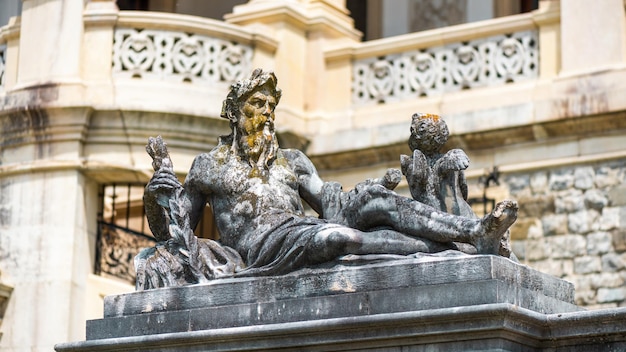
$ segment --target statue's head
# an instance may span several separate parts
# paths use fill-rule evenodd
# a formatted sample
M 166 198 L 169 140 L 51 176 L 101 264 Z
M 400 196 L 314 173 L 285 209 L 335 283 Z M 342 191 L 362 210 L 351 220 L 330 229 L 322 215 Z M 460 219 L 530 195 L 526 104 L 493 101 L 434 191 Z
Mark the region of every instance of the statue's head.
M 418 149 L 426 154 L 438 153 L 448 140 L 449 134 L 448 128 L 444 120 L 437 115 L 433 114 L 416 113 L 412 117 L 411 130 L 411 135 L 409 139 L 409 147 L 413 150 Z
M 249 79 L 242 80 L 232 85 L 226 99 L 223 103 L 221 116 L 229 120 L 232 134 L 225 139 L 232 144 L 232 149 L 250 162 L 260 167 L 266 167 L 268 162 L 274 158 L 278 149 L 278 143 L 275 135 L 274 120 L 274 110 L 280 99 L 282 94 L 281 90 L 277 86 L 277 79 L 273 72 L 267 72 L 260 69 L 255 69 Z
M 270 71 L 264 71 L 258 68 L 252 72 L 250 78 L 239 81 L 231 85 L 231 87 L 226 99 L 223 103 L 221 114 L 221 117 L 229 119 L 231 125 L 236 125 L 240 117 L 242 106 L 249 97 L 255 92 L 263 88 L 265 88 L 275 97 L 277 105 L 282 95 L 282 91 L 277 86 L 277 79 L 274 73 Z

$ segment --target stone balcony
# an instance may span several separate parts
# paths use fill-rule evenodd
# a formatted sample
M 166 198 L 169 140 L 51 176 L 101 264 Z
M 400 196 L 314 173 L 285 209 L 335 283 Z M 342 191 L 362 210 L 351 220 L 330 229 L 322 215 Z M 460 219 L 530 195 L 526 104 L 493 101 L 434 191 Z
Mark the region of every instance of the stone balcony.
M 43 107 L 49 110 L 71 108 L 90 119 L 57 119 L 45 132 L 35 131 L 29 135 L 45 135 L 46 140 L 78 138 L 86 143 L 85 158 L 89 161 L 132 163 L 127 150 L 103 156 L 100 146 L 130 143 L 134 153 L 142 154 L 146 136 L 162 132 L 171 145 L 181 150 L 179 171 L 185 173 L 193 155 L 215 143 L 216 137 L 228 129 L 227 123 L 218 117 L 228 85 L 244 76 L 255 66 L 276 70 L 285 93 L 277 112 L 277 127 L 311 140 L 308 151 L 322 172 L 375 165 L 397 164 L 397 155 L 404 152 L 410 116 L 417 111 L 440 114 L 445 117 L 452 135 L 452 144 L 468 150 L 474 171 L 499 164 L 504 171 L 538 162 L 548 155 L 565 160 L 574 156 L 621 152 L 619 140 L 606 133 L 625 128 L 623 92 L 624 66 L 592 67 L 583 72 L 567 71 L 561 68 L 561 9 L 557 1 L 542 2 L 538 11 L 360 43 L 334 13 L 326 23 L 320 24 L 321 2 L 310 17 L 296 3 L 277 9 L 268 4 L 249 4 L 265 8 L 235 9 L 226 22 L 170 13 L 119 11 L 111 1 L 88 2 L 79 25 L 84 30 L 74 56 L 79 68 L 68 67 L 69 63 L 61 63 L 56 71 L 70 74 L 29 79 L 30 72 L 20 66 L 33 64 L 20 57 L 22 28 L 18 17 L 0 29 L 0 114 L 5 117 L 26 108 Z M 12 127 L 16 119 L 4 119 L 3 145 L 10 147 L 16 139 L 23 143 L 21 125 L 36 129 L 38 122 L 29 120 Z M 589 138 L 585 143 L 575 141 L 583 131 Z M 514 147 L 521 143 L 527 146 L 521 154 Z M 148 163 L 132 167 L 149 170 Z

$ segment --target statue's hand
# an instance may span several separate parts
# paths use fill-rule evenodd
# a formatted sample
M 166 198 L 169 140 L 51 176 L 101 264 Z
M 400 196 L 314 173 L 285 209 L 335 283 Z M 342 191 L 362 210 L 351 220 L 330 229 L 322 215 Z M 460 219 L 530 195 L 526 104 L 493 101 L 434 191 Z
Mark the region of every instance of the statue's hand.
M 173 169 L 173 165 L 168 152 L 166 143 L 165 143 L 160 135 L 155 138 L 149 136 L 148 145 L 146 146 L 146 150 L 153 160 L 152 164 L 154 171 L 164 168 L 169 169 Z
M 155 172 L 152 178 L 146 187 L 144 197 L 150 197 L 156 200 L 158 204 L 169 209 L 169 200 L 175 197 L 177 192 L 183 188 L 181 183 L 171 169 L 162 168 Z
M 459 149 L 452 149 L 445 154 L 437 163 L 440 172 L 453 171 L 459 171 L 467 169 L 469 165 L 469 158 L 463 150 Z
M 161 136 L 154 138 L 150 136 L 146 150 L 153 160 L 152 165 L 155 171 L 154 175 L 146 187 L 145 192 L 145 197 L 150 197 L 156 200 L 158 204 L 169 209 L 169 200 L 173 198 L 178 190 L 182 189 L 182 185 L 174 173 L 173 166 L 166 145 Z

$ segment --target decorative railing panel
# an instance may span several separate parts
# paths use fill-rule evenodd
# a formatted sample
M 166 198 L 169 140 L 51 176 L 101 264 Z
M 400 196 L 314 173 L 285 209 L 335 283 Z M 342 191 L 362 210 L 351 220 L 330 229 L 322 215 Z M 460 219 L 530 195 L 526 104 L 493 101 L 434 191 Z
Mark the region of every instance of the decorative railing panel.
M 359 60 L 353 64 L 353 102 L 357 104 L 380 103 L 425 96 L 432 96 L 448 92 L 520 81 L 538 77 L 538 40 L 536 31 L 525 31 L 464 42 Z
M 5 77 L 6 65 L 5 66 L 6 58 L 6 44 L 0 44 L 0 91 L 4 90 Z
M 144 248 L 153 247 L 157 241 L 154 238 L 134 232 L 119 226 L 101 221 L 98 225 L 98 238 L 96 272 L 99 274 L 107 274 L 127 281 L 134 284 L 136 275 L 134 267 L 134 257 Z
M 234 42 L 200 35 L 181 32 L 145 29 L 117 28 L 115 32 L 113 51 L 113 72 L 116 77 L 155 79 L 177 82 L 191 82 L 195 84 L 214 84 L 218 82 L 230 83 L 243 78 L 246 73 L 250 71 L 252 55 L 253 51 L 251 47 Z

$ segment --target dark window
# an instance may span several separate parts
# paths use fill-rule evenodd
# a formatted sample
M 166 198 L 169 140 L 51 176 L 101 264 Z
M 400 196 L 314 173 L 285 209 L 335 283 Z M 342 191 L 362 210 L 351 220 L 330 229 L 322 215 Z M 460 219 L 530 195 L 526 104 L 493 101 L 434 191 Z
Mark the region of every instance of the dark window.
M 367 1 L 359 0 L 347 0 L 346 7 L 350 11 L 350 15 L 354 21 L 354 27 L 363 33 L 363 41 L 367 40 L 372 38 L 367 38 L 367 14 L 368 10 Z
M 99 193 L 99 207 L 97 217 L 98 221 L 94 272 L 99 275 L 116 278 L 135 284 L 134 258 L 143 248 L 152 247 L 157 243 L 149 229 L 145 215 L 142 198 L 145 184 L 109 184 L 101 186 Z M 203 216 L 196 228 L 195 235 L 201 238 L 218 239 L 218 233 L 213 220 L 213 214 L 207 205 Z
M 148 10 L 149 0 L 118 0 L 117 5 L 120 10 L 135 10 L 146 11 Z

